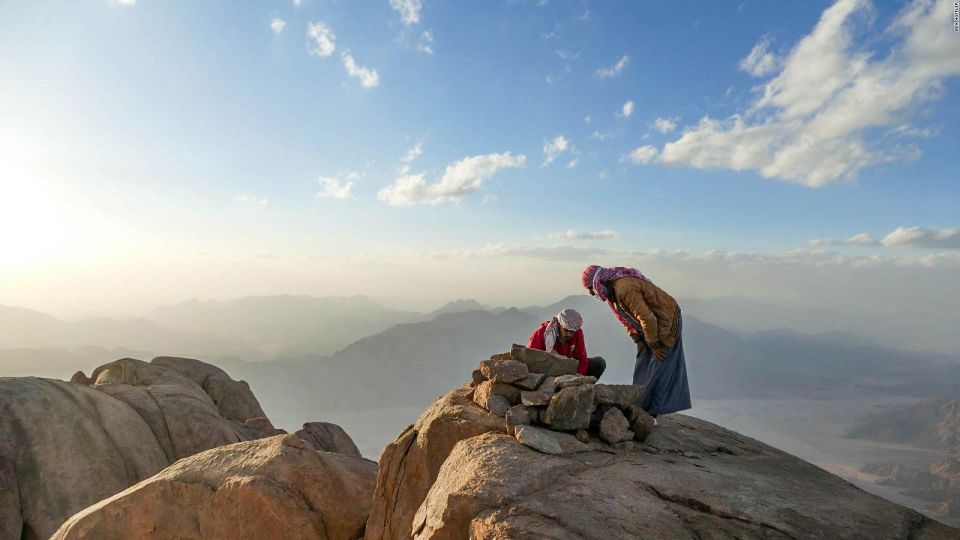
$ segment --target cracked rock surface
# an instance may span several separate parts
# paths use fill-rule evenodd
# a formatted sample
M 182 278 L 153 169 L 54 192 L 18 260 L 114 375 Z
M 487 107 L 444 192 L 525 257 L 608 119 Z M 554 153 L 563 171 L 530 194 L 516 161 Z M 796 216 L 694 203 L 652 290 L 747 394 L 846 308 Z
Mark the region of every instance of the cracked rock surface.
M 367 525 L 367 538 L 462 538 L 485 539 L 528 538 L 716 538 L 959 538 L 960 531 L 870 494 L 803 460 L 705 421 L 681 415 L 665 415 L 645 443 L 623 442 L 603 449 L 556 456 L 537 452 L 504 433 L 504 424 L 471 401 L 466 386 L 443 395 L 383 453 L 371 517 Z

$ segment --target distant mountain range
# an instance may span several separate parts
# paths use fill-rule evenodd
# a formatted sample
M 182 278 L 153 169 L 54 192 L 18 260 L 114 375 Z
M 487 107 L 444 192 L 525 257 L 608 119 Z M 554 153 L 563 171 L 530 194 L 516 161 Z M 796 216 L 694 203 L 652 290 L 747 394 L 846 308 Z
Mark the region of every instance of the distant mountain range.
M 71 350 L 90 346 L 110 349 L 121 348 L 153 352 L 168 351 L 172 354 L 187 354 L 211 358 L 238 357 L 256 360 L 265 358 L 257 347 L 241 336 L 222 336 L 199 327 L 190 331 L 178 331 L 144 318 L 122 320 L 107 318 L 93 318 L 76 321 L 64 321 L 33 310 L 0 305 L 0 349 L 43 349 L 58 348 Z
M 206 300 L 193 300 L 156 308 L 147 318 L 159 325 L 182 332 L 205 332 L 231 339 L 238 339 L 250 342 L 266 357 L 314 354 L 329 354 L 359 339 L 382 331 L 396 324 L 424 318 L 422 314 L 391 309 L 362 296 L 321 298 L 305 296 L 281 295 L 276 296 L 247 297 L 226 301 Z
M 331 355 L 284 356 L 271 363 L 227 362 L 228 370 L 249 380 L 268 409 L 276 402 L 278 416 L 302 417 L 315 410 L 350 410 L 356 408 L 355 394 L 360 391 L 368 408 L 400 406 L 421 407 L 452 386 L 464 383 L 478 360 L 508 349 L 511 343 L 524 343 L 537 325 L 565 307 L 574 307 L 583 314 L 588 353 L 606 357 L 608 365 L 605 381 L 630 382 L 636 349 L 606 305 L 581 294 L 547 306 L 441 314 L 433 319 L 395 325 L 379 333 L 363 338 Z M 684 343 L 693 393 L 700 399 L 763 398 L 829 399 L 853 394 L 925 397 L 960 395 L 960 359 L 935 354 L 900 351 L 871 345 L 858 337 L 834 333 L 817 337 L 783 330 L 746 334 L 732 332 L 684 315 Z
M 190 301 L 158 308 L 146 319 L 124 320 L 100 319 L 66 322 L 28 309 L 0 307 L 0 349 L 19 349 L 0 353 L 0 375 L 11 374 L 17 358 L 32 357 L 33 372 L 44 374 L 43 363 L 69 377 L 68 368 L 81 369 L 111 350 L 199 357 L 226 366 L 255 385 L 276 386 L 256 390 L 269 409 L 271 401 L 305 407 L 341 408 L 356 389 L 374 394 L 369 403 L 422 405 L 451 386 L 464 381 L 477 360 L 526 340 L 536 326 L 566 306 L 582 312 L 588 352 L 608 359 L 607 379 L 626 382 L 631 378 L 635 348 L 606 305 L 587 295 L 574 295 L 547 306 L 487 310 L 476 301 L 459 299 L 427 314 L 393 310 L 361 296 L 345 298 L 317 298 L 301 296 L 248 297 L 230 301 Z M 774 330 L 752 333 L 734 332 L 696 319 L 683 303 L 685 348 L 694 394 L 703 398 L 829 397 L 839 392 L 859 392 L 924 397 L 960 396 L 960 357 L 903 351 L 874 345 L 855 335 L 838 332 L 810 335 L 788 330 Z M 290 393 L 290 388 L 301 388 L 304 394 Z
M 941 450 L 960 455 L 960 399 L 927 399 L 915 404 L 891 407 L 886 410 L 861 417 L 850 429 L 848 433 L 850 437 L 905 444 Z

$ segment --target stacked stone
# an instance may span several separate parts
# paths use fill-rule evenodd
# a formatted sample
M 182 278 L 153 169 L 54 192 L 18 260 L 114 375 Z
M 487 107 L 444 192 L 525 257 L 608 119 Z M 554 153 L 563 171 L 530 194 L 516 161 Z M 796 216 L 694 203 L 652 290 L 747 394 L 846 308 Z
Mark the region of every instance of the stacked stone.
M 578 360 L 514 344 L 510 352 L 496 355 L 482 362 L 473 373 L 474 401 L 492 413 L 505 419 L 506 430 L 522 443 L 544 452 L 554 454 L 595 449 L 601 441 L 610 445 L 633 439 L 644 441 L 653 428 L 653 420 L 646 412 L 632 404 L 643 395 L 644 387 L 640 385 L 618 385 L 598 384 L 595 377 L 577 374 Z

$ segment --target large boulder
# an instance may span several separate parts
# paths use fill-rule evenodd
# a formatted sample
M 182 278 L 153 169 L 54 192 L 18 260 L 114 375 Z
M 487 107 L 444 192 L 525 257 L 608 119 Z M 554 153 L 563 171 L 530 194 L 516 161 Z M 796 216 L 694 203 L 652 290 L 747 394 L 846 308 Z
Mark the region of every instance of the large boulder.
M 135 410 L 124 402 L 89 387 L 55 380 L 28 377 L 24 378 L 0 378 L 0 539 L 47 539 L 67 517 L 154 474 L 169 464 L 167 455 L 148 425 Z
M 624 442 L 598 450 L 548 455 L 524 445 L 502 431 L 503 422 L 468 401 L 469 387 L 462 387 L 441 397 L 384 452 L 366 538 L 455 538 L 496 539 L 537 537 L 558 539 L 589 538 L 957 538 L 960 532 L 913 511 L 866 493 L 838 477 L 793 456 L 710 423 L 682 415 L 665 416 L 644 443 Z
M 67 517 L 154 474 L 176 460 L 223 445 L 269 436 L 277 433 L 245 383 L 231 380 L 223 371 L 197 360 L 159 357 L 153 364 L 126 358 L 97 367 L 89 378 L 81 372 L 74 376 L 71 383 L 41 378 L 0 378 L 0 538 L 48 538 Z
M 362 457 L 359 449 L 343 428 L 335 424 L 324 422 L 307 422 L 295 433 L 315 450 L 320 451 L 338 453 L 358 457 Z
M 243 423 L 248 419 L 266 416 L 259 402 L 245 381 L 235 381 L 223 370 L 215 366 L 195 359 L 178 357 L 160 356 L 153 359 L 151 363 L 174 371 L 188 378 L 200 386 L 213 402 L 223 418 Z
M 424 411 L 415 424 L 405 429 L 396 440 L 385 448 L 380 458 L 377 484 L 366 532 L 366 539 L 409 539 L 411 535 L 411 524 L 414 516 L 434 482 L 447 456 L 458 442 L 491 431 L 506 431 L 504 419 L 493 415 L 471 400 L 472 388 L 465 386 L 441 396 Z
M 89 379 L 94 388 L 127 403 L 147 422 L 171 462 L 214 447 L 271 435 L 243 423 L 247 418 L 228 419 L 223 416 L 211 397 L 194 379 L 162 365 L 149 363 L 129 358 L 125 358 L 97 367 Z M 251 411 L 258 416 L 263 417 L 262 410 Z
M 354 539 L 362 537 L 376 481 L 377 467 L 374 462 L 357 457 L 315 451 L 296 435 L 287 434 L 212 449 L 179 461 L 156 475 L 71 517 L 53 536 L 53 540 L 150 538 L 163 539 L 236 538 L 277 539 Z

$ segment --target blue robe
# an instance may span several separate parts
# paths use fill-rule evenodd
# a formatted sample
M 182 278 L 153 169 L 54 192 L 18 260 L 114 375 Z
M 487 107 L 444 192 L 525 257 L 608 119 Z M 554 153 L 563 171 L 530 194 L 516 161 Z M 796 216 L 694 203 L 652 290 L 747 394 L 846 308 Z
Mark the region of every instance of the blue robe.
M 635 404 L 652 415 L 666 414 L 691 409 L 691 402 L 682 343 L 682 321 L 680 319 L 676 343 L 670 350 L 663 363 L 657 363 L 649 347 L 645 347 L 643 352 L 637 355 L 633 378 L 633 384 L 645 385 L 646 389 L 643 396 Z

